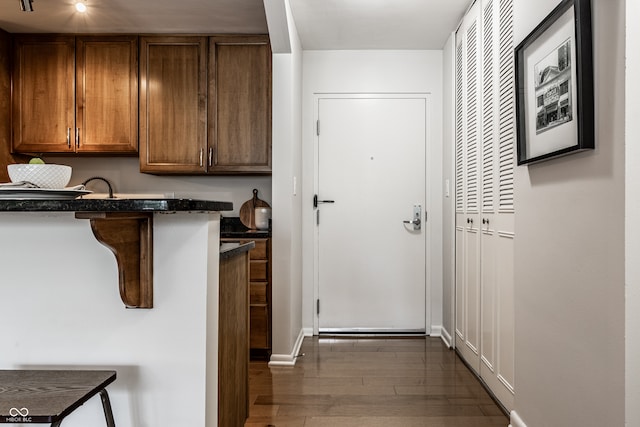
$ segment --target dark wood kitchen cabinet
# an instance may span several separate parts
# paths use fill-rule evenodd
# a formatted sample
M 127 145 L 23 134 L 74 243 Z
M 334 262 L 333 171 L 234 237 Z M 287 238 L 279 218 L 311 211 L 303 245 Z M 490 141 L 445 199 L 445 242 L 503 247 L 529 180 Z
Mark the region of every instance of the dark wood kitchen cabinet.
M 141 38 L 140 51 L 140 66 L 141 70 L 140 89 L 140 172 L 163 174 L 193 174 L 206 173 L 208 156 L 206 133 L 207 94 L 206 67 L 207 38 L 194 36 L 150 36 Z
M 253 241 L 255 246 L 249 253 L 249 313 L 250 317 L 249 336 L 250 353 L 253 359 L 267 359 L 271 356 L 272 338 L 272 305 L 271 238 L 258 238 L 248 239 L 222 238 L 221 241 L 247 243 Z
M 249 308 L 250 312 L 250 348 L 253 356 L 263 356 L 268 358 L 271 352 L 271 242 L 270 238 L 254 239 L 255 244 L 255 248 L 250 251 L 250 304 Z
M 196 36 L 174 37 L 151 36 L 141 38 L 140 145 L 140 172 L 159 174 L 271 174 L 271 51 L 268 36 L 220 36 L 200 37 Z
M 209 173 L 240 173 L 267 174 L 271 173 L 271 51 L 268 36 L 219 36 L 210 38 L 209 59 L 209 96 L 211 100 L 208 119 L 209 131 L 209 142 L 212 155 Z
M 13 44 L 13 127 L 12 152 L 35 153 L 136 153 L 138 146 L 138 55 L 136 36 L 80 36 L 16 35 Z

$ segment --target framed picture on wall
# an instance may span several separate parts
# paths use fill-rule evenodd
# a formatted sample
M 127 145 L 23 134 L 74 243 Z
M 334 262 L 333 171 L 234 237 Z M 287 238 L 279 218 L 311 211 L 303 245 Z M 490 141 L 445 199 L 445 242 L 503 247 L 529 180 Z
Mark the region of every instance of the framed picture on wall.
M 519 165 L 537 162 L 595 147 L 594 128 L 594 102 L 591 15 L 590 0 L 563 0 L 516 48 L 516 108 L 517 130 L 517 160 Z

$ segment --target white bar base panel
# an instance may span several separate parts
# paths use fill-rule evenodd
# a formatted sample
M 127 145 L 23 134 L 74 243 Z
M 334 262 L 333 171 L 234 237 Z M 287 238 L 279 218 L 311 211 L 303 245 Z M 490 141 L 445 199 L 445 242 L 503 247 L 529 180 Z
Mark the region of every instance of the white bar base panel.
M 509 427 L 527 427 L 525 423 L 524 423 L 515 410 L 514 410 L 510 412 L 510 422 Z
M 297 358 L 300 353 L 300 349 L 302 345 L 305 334 L 304 329 L 301 329 L 294 345 L 292 353 L 286 355 L 272 354 L 268 366 L 295 366 Z

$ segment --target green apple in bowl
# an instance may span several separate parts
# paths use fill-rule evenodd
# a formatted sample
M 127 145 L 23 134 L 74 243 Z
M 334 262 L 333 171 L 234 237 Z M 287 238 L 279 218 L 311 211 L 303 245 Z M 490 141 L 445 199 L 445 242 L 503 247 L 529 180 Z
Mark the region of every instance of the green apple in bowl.
M 44 160 L 42 158 L 38 157 L 33 157 L 29 162 L 29 164 L 45 164 Z

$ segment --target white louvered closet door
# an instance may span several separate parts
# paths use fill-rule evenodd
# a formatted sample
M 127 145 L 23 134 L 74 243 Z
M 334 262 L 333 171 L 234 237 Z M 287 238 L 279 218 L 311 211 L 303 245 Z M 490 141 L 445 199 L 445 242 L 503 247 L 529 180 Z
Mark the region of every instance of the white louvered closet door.
M 480 112 L 481 101 L 480 68 L 481 55 L 480 46 L 480 6 L 476 3 L 465 17 L 456 37 L 456 124 L 455 136 L 456 146 L 456 326 L 456 348 L 472 368 L 478 372 L 480 364 L 480 190 L 481 133 Z
M 458 351 L 483 379 L 503 405 L 509 410 L 513 408 L 514 385 L 514 314 L 513 301 L 514 279 L 514 214 L 515 76 L 513 22 L 513 0 L 478 0 L 466 17 L 456 37 L 456 131 L 456 330 Z M 469 52 L 470 42 L 479 51 L 474 55 Z M 470 73 L 474 60 L 478 73 Z M 478 33 L 471 31 L 474 22 Z
M 513 0 L 485 0 L 482 4 L 483 38 L 483 89 L 482 112 L 483 142 L 481 254 L 481 352 L 480 375 L 505 407 L 510 411 L 513 407 L 514 385 L 514 311 L 513 307 L 514 263 L 514 228 L 513 179 L 515 136 L 515 74 L 513 28 Z

